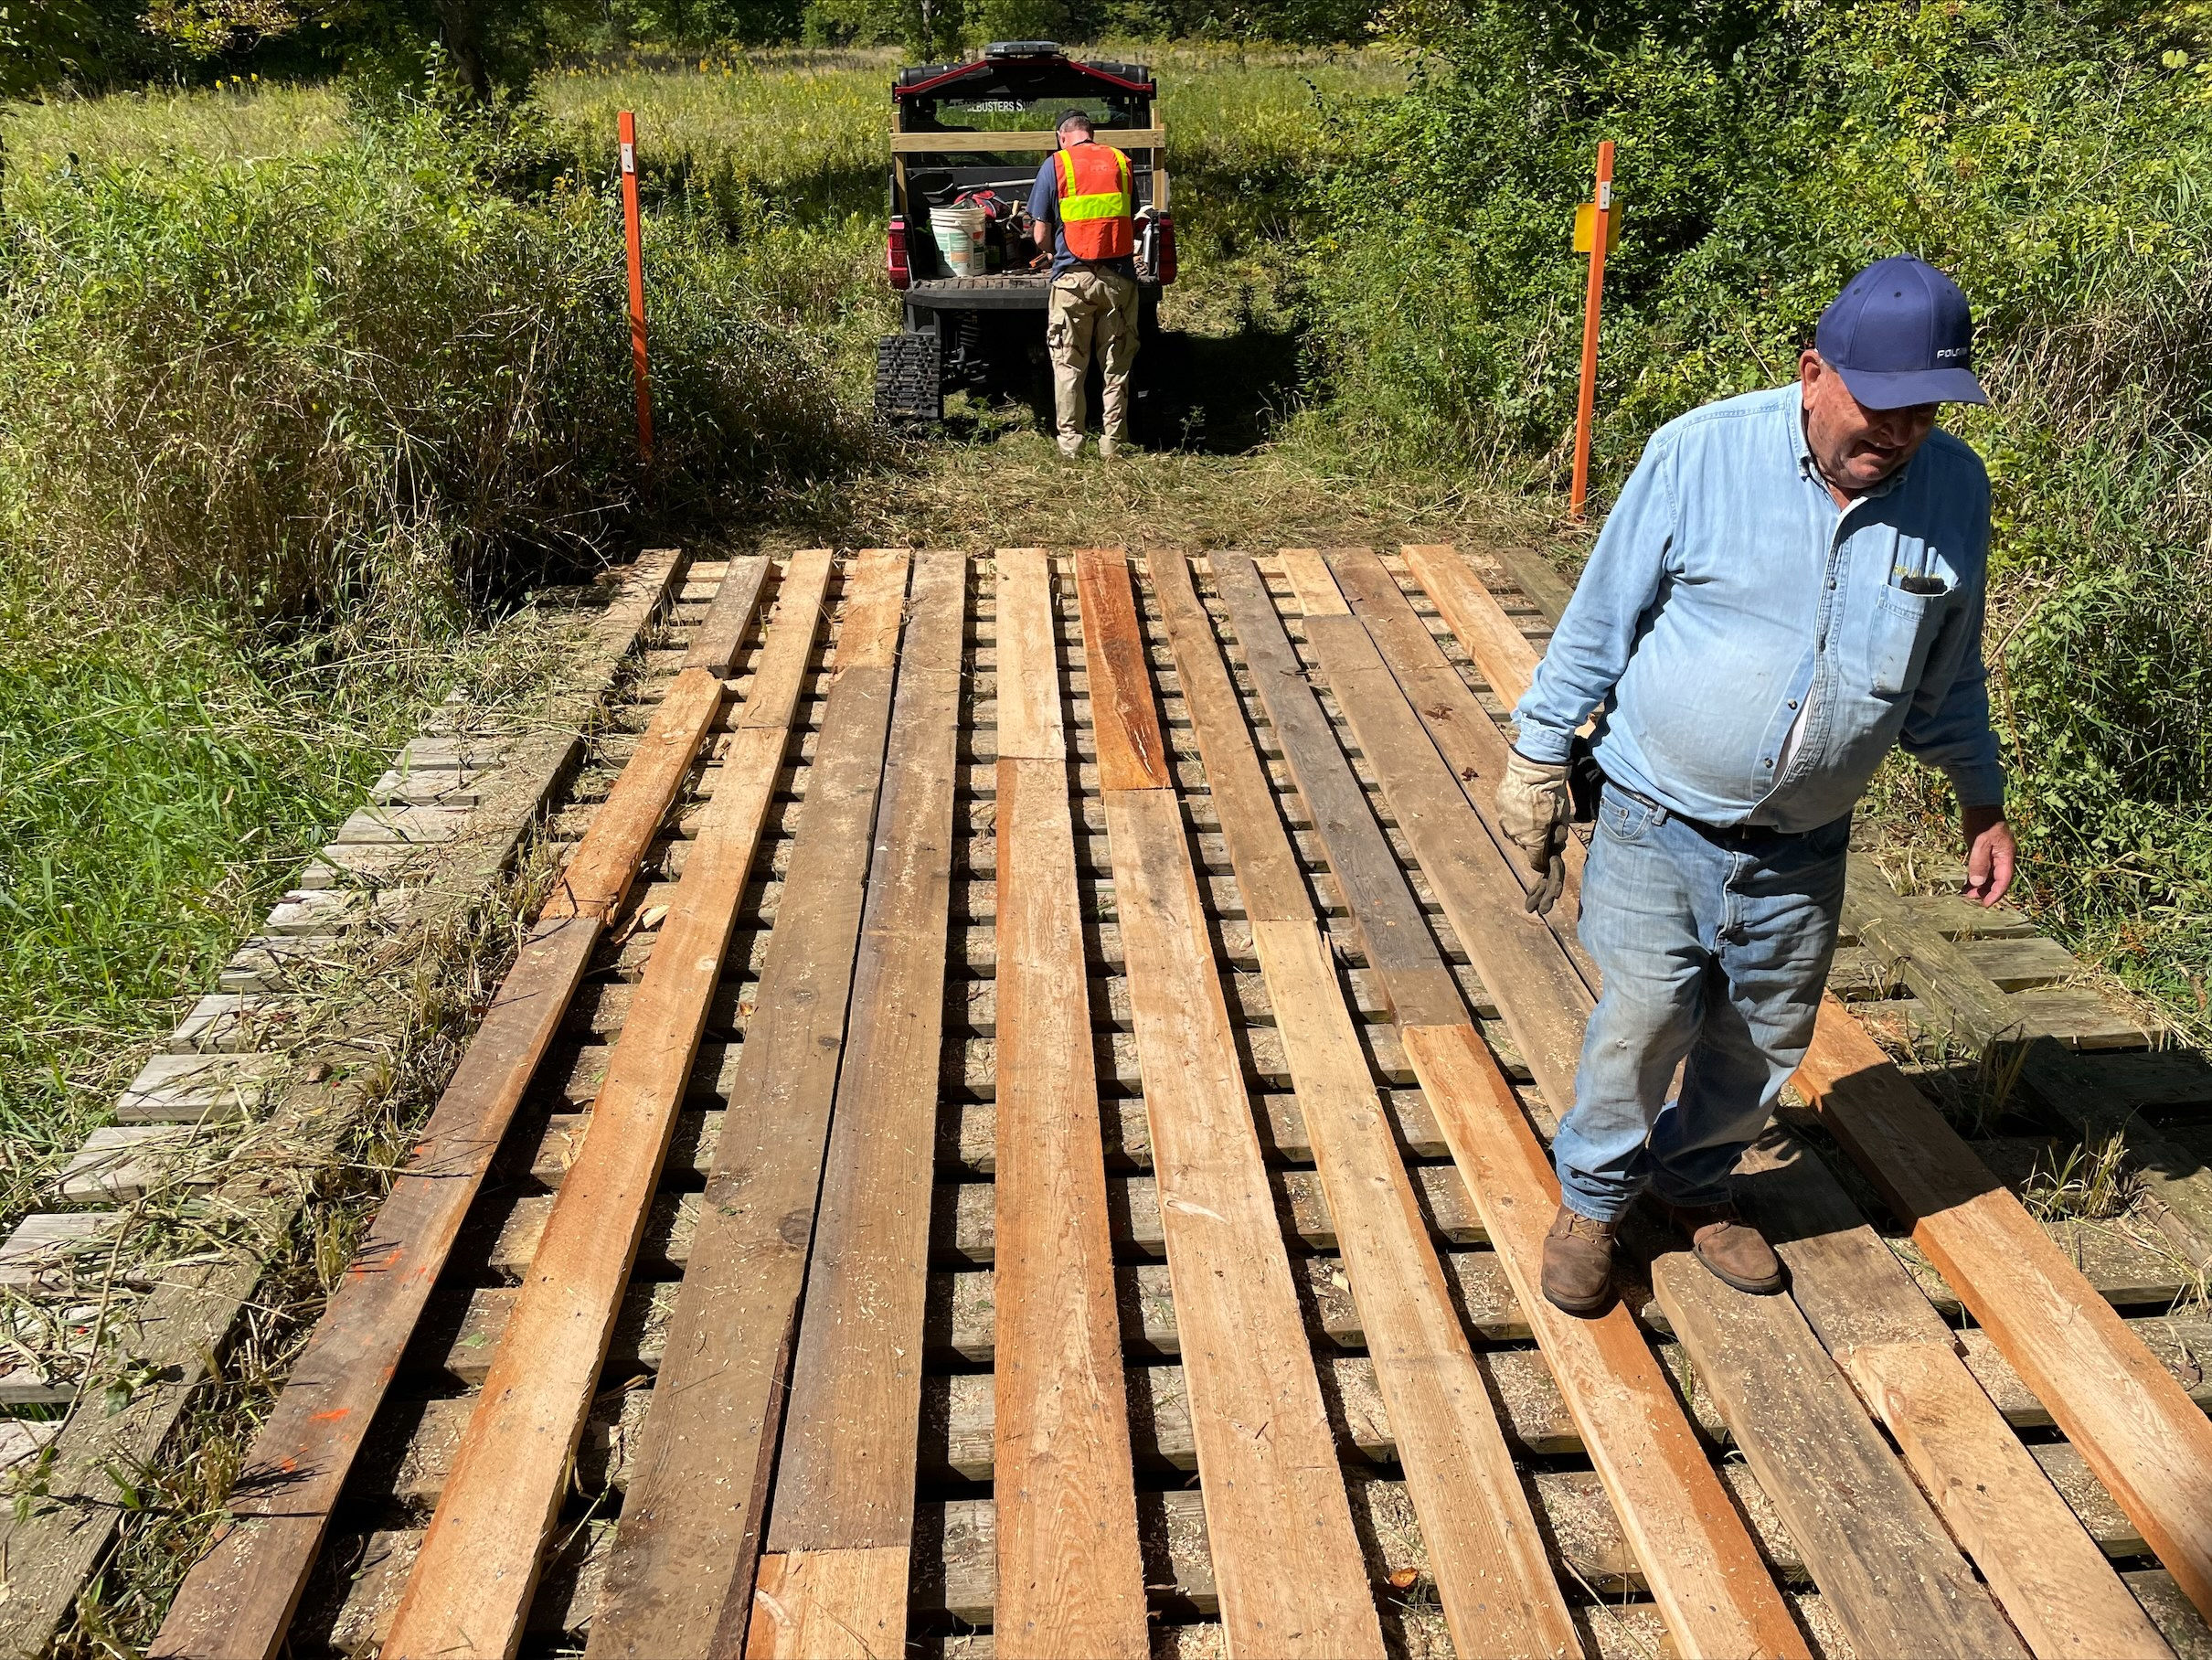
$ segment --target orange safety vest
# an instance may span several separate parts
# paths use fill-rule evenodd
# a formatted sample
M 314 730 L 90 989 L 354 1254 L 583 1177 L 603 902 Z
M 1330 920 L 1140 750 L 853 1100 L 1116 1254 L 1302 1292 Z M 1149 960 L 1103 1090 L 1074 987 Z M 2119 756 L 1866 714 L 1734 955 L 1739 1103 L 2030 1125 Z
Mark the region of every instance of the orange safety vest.
M 1061 227 L 1069 253 L 1078 260 L 1091 261 L 1131 257 L 1134 250 L 1131 169 L 1127 155 L 1113 148 L 1092 142 L 1057 151 L 1055 170 Z

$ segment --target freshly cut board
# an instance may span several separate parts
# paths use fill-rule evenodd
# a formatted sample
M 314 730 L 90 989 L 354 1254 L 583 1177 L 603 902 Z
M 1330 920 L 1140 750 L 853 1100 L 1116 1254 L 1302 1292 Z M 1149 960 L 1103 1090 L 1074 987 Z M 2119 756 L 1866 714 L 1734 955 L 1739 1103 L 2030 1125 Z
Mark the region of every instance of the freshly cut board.
M 822 729 L 774 926 L 669 1333 L 586 1653 L 654 1660 L 684 1660 L 741 1647 L 750 1618 L 771 1464 L 782 1419 L 792 1341 L 820 1202 L 824 1163 L 847 1026 L 848 1006 L 893 699 L 909 556 L 901 550 L 859 553 L 850 566 Z
M 1858 1654 L 1997 1660 L 2027 1655 L 1911 1478 L 1867 1418 L 1847 1383 L 1788 1297 L 1748 1295 L 1723 1283 L 1687 1250 L 1675 1250 L 1652 1263 L 1654 1290 L 1680 1338 L 1694 1353 L 1701 1383 L 1714 1393 L 1768 1500 L 1778 1511 Z
M 1912 1238 L 2065 1432 L 2200 1612 L 2212 1614 L 2212 1421 L 2000 1182 L 1830 994 L 1795 1084 L 1912 1232 Z
M 150 1652 L 161 1655 L 265 1657 L 277 1652 L 317 1555 L 331 1513 L 491 1161 L 590 960 L 722 705 L 722 687 L 710 673 L 679 675 L 564 871 L 422 1133 L 412 1161 L 400 1172 L 249 1452 L 227 1506 L 231 1518 L 185 1579 Z
M 1592 1322 L 1568 1318 L 1543 1302 L 1537 1284 L 1542 1238 L 1558 1202 L 1548 1163 L 1489 1051 L 1466 1018 L 1456 991 L 1443 1019 L 1409 1020 L 1407 1007 L 1437 1008 L 1434 999 L 1392 997 L 1405 1047 L 1490 1234 L 1676 1643 L 1686 1653 L 1740 1656 L 1809 1654 L 1657 1360 L 1623 1307 Z M 1217 554 L 1212 569 L 1269 718 L 1326 848 L 1331 867 L 1356 917 L 1413 907 L 1412 896 L 1249 559 Z M 1446 972 L 1441 952 L 1423 930 L 1424 951 L 1407 950 L 1404 962 L 1374 964 L 1386 982 L 1405 970 L 1429 977 Z M 1314 797 L 1345 803 L 1324 817 Z
M 1155 554 L 1149 564 L 1186 703 L 1214 792 L 1260 809 L 1219 814 L 1239 883 L 1250 892 L 1246 909 L 1352 1289 L 1455 1647 L 1460 1655 L 1568 1655 L 1582 1647 L 1560 1591 L 1379 1100 L 1311 900 L 1207 618 L 1180 555 Z
M 458 1648 L 505 1656 L 516 1651 L 577 1440 L 595 1390 L 622 1288 L 626 1282 L 783 755 L 818 625 L 831 558 L 824 551 L 792 559 L 750 704 L 594 1110 L 584 1144 L 565 1181 L 383 1648 L 391 1658 L 441 1656 Z
M 1000 551 L 996 618 L 999 727 L 996 771 L 996 1320 L 994 1455 L 998 1581 L 994 1651 L 1012 1656 L 1084 1654 L 1142 1660 L 1149 1645 L 1126 1398 L 1060 690 L 1052 564 L 1040 551 Z
M 852 1014 L 823 1181 L 824 1197 L 807 1277 L 766 1548 L 750 1616 L 749 1654 L 807 1655 L 897 1654 L 905 1639 L 921 1390 L 925 1284 L 944 1000 L 967 571 L 961 555 L 931 554 L 920 558 L 898 682 L 876 841 L 851 995 Z
M 1125 554 L 1094 548 L 1075 556 L 1099 749 L 1126 762 L 1101 777 L 1137 1042 L 1196 1437 L 1201 1487 L 1220 1595 L 1226 1645 L 1232 1655 L 1381 1655 L 1381 1633 L 1266 1176 L 1175 792 L 1147 781 L 1166 776 L 1164 744 L 1146 676 Z

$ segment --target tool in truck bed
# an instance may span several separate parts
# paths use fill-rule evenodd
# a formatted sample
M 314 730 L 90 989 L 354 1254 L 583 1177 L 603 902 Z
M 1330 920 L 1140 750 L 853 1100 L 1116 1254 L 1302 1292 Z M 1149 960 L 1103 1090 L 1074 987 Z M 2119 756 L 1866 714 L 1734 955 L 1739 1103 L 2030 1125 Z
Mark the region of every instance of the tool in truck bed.
M 1042 366 L 1049 274 L 1033 264 L 1027 198 L 1039 163 L 1056 147 L 1055 122 L 1068 110 L 1081 110 L 1095 122 L 1098 140 L 1129 154 L 1137 214 L 1141 330 L 1147 343 L 1156 337 L 1159 293 L 1175 275 L 1175 232 L 1168 208 L 1168 176 L 1153 73 L 1143 64 L 1073 59 L 1050 41 L 994 42 L 972 62 L 904 69 L 893 85 L 886 263 L 888 281 L 903 296 L 901 331 L 878 345 L 876 405 L 880 419 L 906 422 L 938 422 L 948 390 L 1020 391 Z M 1136 397 L 1141 418 L 1146 395 L 1140 368 Z

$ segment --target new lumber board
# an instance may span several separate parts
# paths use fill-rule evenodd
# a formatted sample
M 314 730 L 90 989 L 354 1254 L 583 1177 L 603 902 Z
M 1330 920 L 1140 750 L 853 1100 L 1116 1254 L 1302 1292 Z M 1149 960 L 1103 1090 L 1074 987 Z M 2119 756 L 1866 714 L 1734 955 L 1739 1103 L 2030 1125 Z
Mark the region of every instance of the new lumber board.
M 792 856 L 792 901 L 779 912 L 686 1274 L 671 1318 L 667 1351 L 643 1431 L 638 1477 L 620 1521 L 588 1653 L 671 1660 L 741 1648 L 747 1628 L 793 1335 L 820 1201 L 893 702 L 910 555 L 900 549 L 860 552 L 849 566 L 822 736 Z
M 1618 1302 L 1595 1319 L 1565 1315 L 1544 1299 L 1539 1285 L 1542 1241 L 1558 1205 L 1558 1187 L 1548 1159 L 1479 1034 L 1465 1023 L 1405 1029 L 1404 1037 L 1422 1084 L 1497 1246 L 1497 1257 L 1533 1329 L 1637 1561 L 1680 1648 L 1702 1655 L 1808 1655 L 1809 1652 L 1659 1364 L 1627 1308 Z
M 1451 545 L 1407 545 L 1401 549 L 1410 573 L 1433 603 L 1473 661 L 1494 695 L 1510 711 L 1527 692 L 1539 654 L 1484 584 L 1478 580 Z
M 1581 1646 L 1428 1233 L 1421 1209 L 1396 1146 L 1310 900 L 1302 912 L 1253 921 L 1254 936 L 1345 1263 L 1367 1335 L 1378 1389 L 1399 1434 L 1397 1443 L 1458 1655 L 1566 1655 Z M 1209 779 L 1217 791 L 1255 803 L 1266 786 L 1237 695 L 1180 555 L 1154 555 L 1150 568 Z M 1295 850 L 1270 801 L 1269 811 L 1224 813 L 1222 821 L 1240 885 L 1275 895 L 1283 909 L 1305 889 Z
M 1597 1321 L 1574 1320 L 1552 1311 L 1537 1289 L 1542 1239 L 1558 1202 L 1549 1163 L 1457 998 L 1441 1019 L 1416 1022 L 1406 1010 L 1435 1004 L 1393 995 L 1408 1055 L 1494 1241 L 1514 1241 L 1494 1258 L 1517 1289 L 1520 1312 L 1537 1335 L 1679 1644 L 1688 1652 L 1717 1655 L 1803 1655 L 1807 1652 L 1684 1412 L 1627 1309 L 1617 1306 Z M 1258 573 L 1246 558 L 1215 556 L 1212 574 L 1253 672 L 1253 682 L 1300 787 L 1346 801 L 1346 810 L 1328 816 L 1309 805 L 1356 917 L 1411 903 L 1410 890 L 1299 665 Z M 1406 952 L 1404 968 L 1431 978 L 1443 968 L 1441 952 L 1425 932 L 1426 952 Z M 1377 965 L 1387 983 L 1401 967 Z
M 906 647 L 901 654 L 873 855 L 850 999 L 852 1012 L 823 1178 L 824 1196 L 805 1284 L 766 1549 L 754 1598 L 748 1650 L 754 1654 L 893 1653 L 904 1644 L 920 1400 L 925 1282 L 948 942 L 954 795 L 967 577 L 964 557 L 934 553 L 918 559 Z
M 1196 1429 L 1200 1480 L 1230 1655 L 1380 1655 L 1383 1645 L 1376 1602 L 1360 1566 L 1356 1535 L 1263 1166 L 1175 793 L 1155 786 L 1103 789 L 1172 1282 L 1185 1335 L 1184 1361 Z M 1091 685 L 1117 684 L 1113 699 L 1091 698 L 1094 721 L 1125 728 L 1115 741 L 1133 757 L 1163 752 L 1147 676 L 1140 697 L 1122 681 L 1110 655 L 1134 630 L 1134 602 L 1126 557 L 1117 550 L 1085 550 L 1075 560 Z
M 703 832 L 594 1109 L 584 1145 L 563 1186 L 399 1607 L 385 1652 L 391 1657 L 443 1655 L 459 1644 L 485 1655 L 511 1655 L 519 1643 L 544 1548 L 596 1383 L 726 949 L 820 623 L 831 559 L 822 552 L 794 556 L 783 580 L 761 668 Z
M 1667 1250 L 1650 1265 L 1654 1292 L 1678 1335 L 1696 1357 L 1701 1384 L 1715 1395 L 1768 1500 L 1779 1512 L 1858 1655 L 1954 1657 L 1958 1660 L 2026 1660 L 2026 1653 L 1911 1477 L 1876 1430 L 1845 1378 L 1788 1297 L 1748 1295 L 1725 1284 L 1686 1250 Z
M 2172 1652 L 2156 1626 L 2106 1559 L 2104 1552 L 2037 1460 L 2021 1442 L 1964 1365 L 1946 1346 L 1913 1342 L 1865 1344 L 1836 1357 L 1859 1393 L 1890 1431 L 1905 1460 L 1951 1533 L 1983 1570 L 2002 1606 L 2038 1660 L 2071 1655 L 2076 1660 L 2164 1660 Z
M 997 963 L 995 1263 L 1005 1289 L 996 1337 L 994 1452 L 999 1597 L 994 1639 L 1012 1655 L 1143 1655 L 1147 1651 L 1144 1577 L 1139 1540 L 1072 819 L 1049 560 L 1032 549 L 999 553 L 996 615 L 1001 696 L 997 773 Z
M 346 1478 L 490 1164 L 583 975 L 604 927 L 619 906 L 722 705 L 720 683 L 706 672 L 681 675 L 568 865 L 362 1242 L 247 1454 L 226 1506 L 230 1517 L 185 1578 L 151 1650 L 155 1655 L 265 1657 L 277 1652 Z
M 250 1247 L 174 1269 L 154 1293 L 107 1322 L 108 1352 L 158 1380 L 134 1389 L 126 1406 L 113 1412 L 73 1415 L 48 1444 L 41 1501 L 0 1519 L 0 1563 L 5 1563 L 7 1595 L 0 1603 L 0 1655 L 27 1660 L 44 1655 L 112 1538 L 119 1515 L 112 1471 L 141 1467 L 156 1458 L 231 1335 L 263 1270 L 260 1253 Z M 498 787 L 487 791 L 467 835 L 440 857 L 432 913 L 473 903 L 497 875 L 563 774 L 579 741 L 569 726 L 601 705 L 615 673 L 664 609 L 686 566 L 681 549 L 647 550 L 614 584 L 610 604 L 583 632 L 573 661 L 574 681 L 557 705 L 562 729 L 514 741 Z M 367 1107 L 361 1084 L 335 1069 L 358 1062 L 358 1050 L 341 1047 L 325 1080 L 295 1082 L 271 1117 L 276 1133 L 295 1133 L 303 1161 L 311 1160 Z M 213 1197 L 214 1205 L 251 1220 L 259 1239 L 284 1237 L 310 1189 L 264 1167 L 255 1167 Z M 390 1016 L 388 1008 L 356 1009 L 364 1026 Z
M 2212 1422 L 2017 1201 L 1832 995 L 1825 996 L 1812 1048 L 1793 1081 L 1912 1234 L 1913 1239 L 2082 1454 L 2199 1611 L 2212 1617 Z
M 1350 548 L 1331 552 L 1326 569 L 1367 630 L 1442 758 L 1460 782 L 1463 793 L 1502 851 L 1509 846 L 1496 829 L 1493 803 L 1510 752 L 1504 736 L 1442 652 L 1390 572 L 1370 548 Z M 1574 907 L 1557 903 L 1545 920 L 1588 984 L 1595 984 L 1598 975 L 1575 933 Z M 1579 883 L 1587 857 L 1582 838 L 1570 833 L 1563 851 L 1569 880 Z M 1507 868 L 1526 892 L 1536 881 L 1515 852 L 1507 857 Z
M 771 561 L 763 556 L 731 559 L 693 636 L 684 660 L 685 669 L 698 668 L 720 679 L 730 676 L 757 616 L 761 592 L 771 572 Z
M 1951 1531 L 1974 1559 L 2013 1624 L 2038 1657 L 2160 1656 L 2164 1644 L 2100 1548 L 1960 1356 L 1958 1342 L 1886 1243 L 1867 1226 L 1826 1165 L 1800 1141 L 1776 1127 L 1746 1153 L 1736 1184 L 1746 1214 L 1762 1228 L 1791 1272 L 1795 1301 L 1814 1333 L 1896 1442 L 1907 1465 Z
M 1455 979 L 1448 972 L 1422 910 L 1317 699 L 1257 571 L 1244 555 L 1215 554 L 1210 572 L 1310 822 L 1326 847 L 1331 873 L 1343 893 L 1368 963 L 1381 977 L 1397 1019 L 1401 1025 L 1449 1025 L 1466 1019 L 1466 1006 Z
M 1525 889 L 1411 707 L 1365 626 L 1353 615 L 1309 615 L 1307 640 L 1424 873 L 1486 986 L 1515 988 L 1499 1003 L 1507 1028 L 1556 1112 L 1574 1099 L 1573 1080 L 1592 992 L 1545 921 L 1524 910 Z

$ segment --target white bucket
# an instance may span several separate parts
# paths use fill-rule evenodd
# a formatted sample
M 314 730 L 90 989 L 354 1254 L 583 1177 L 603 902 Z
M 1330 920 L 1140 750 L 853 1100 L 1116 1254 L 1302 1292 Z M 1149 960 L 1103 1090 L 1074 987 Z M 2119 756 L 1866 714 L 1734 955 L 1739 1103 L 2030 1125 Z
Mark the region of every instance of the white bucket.
M 986 263 L 984 251 L 986 216 L 983 208 L 973 205 L 931 208 L 931 229 L 939 250 L 952 276 L 960 279 L 984 274 Z

